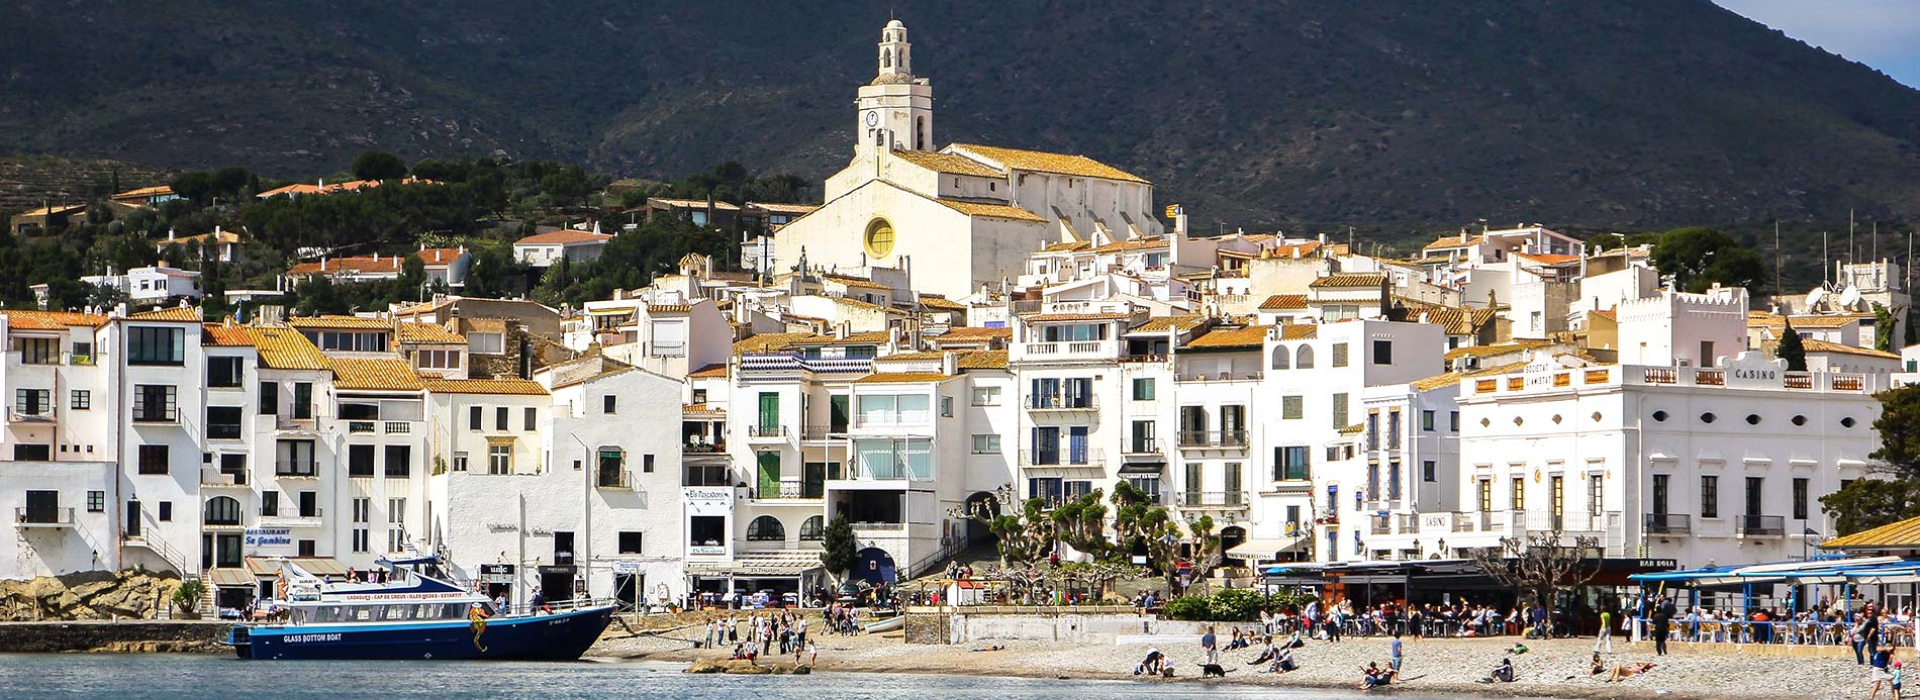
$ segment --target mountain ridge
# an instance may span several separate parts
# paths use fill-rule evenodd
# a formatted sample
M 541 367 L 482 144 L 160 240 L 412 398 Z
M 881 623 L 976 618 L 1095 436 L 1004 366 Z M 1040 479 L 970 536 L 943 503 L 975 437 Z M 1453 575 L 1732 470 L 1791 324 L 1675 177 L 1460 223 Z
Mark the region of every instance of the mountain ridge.
M 962 141 L 1085 154 L 1157 182 L 1161 203 L 1180 201 L 1203 219 L 1252 228 L 1328 223 L 1447 227 L 1476 221 L 1567 221 L 1615 228 L 1843 215 L 1850 209 L 1888 218 L 1920 214 L 1920 92 L 1701 0 L 1461 0 L 1413 5 L 1389 0 L 1159 3 L 1016 0 L 992 5 L 943 0 L 900 6 L 914 44 L 916 72 L 933 81 L 937 143 Z M 766 0 L 715 3 L 582 1 L 541 13 L 507 0 L 389 4 L 350 0 L 234 6 L 201 0 L 154 5 L 115 1 L 79 5 L 29 0 L 0 11 L 28 31 L 0 52 L 11 72 L 0 75 L 0 149 L 193 167 L 241 165 L 292 178 L 328 173 L 367 147 L 415 158 L 467 154 L 577 160 L 618 175 L 673 176 L 731 159 L 820 181 L 851 156 L 854 89 L 872 76 L 875 41 L 893 5 L 872 1 L 798 6 Z

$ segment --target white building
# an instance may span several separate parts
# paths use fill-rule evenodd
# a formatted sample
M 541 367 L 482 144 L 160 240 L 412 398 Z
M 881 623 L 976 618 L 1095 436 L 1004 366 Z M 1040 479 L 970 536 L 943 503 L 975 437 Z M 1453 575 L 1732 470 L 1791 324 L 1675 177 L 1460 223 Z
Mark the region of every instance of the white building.
M 870 84 L 858 88 L 853 162 L 825 182 L 823 205 L 777 230 L 773 270 L 787 270 L 803 257 L 817 267 L 852 269 L 873 265 L 904 266 L 906 258 L 920 259 L 914 286 L 918 290 L 960 299 L 985 285 L 1020 274 L 1027 254 L 1049 243 L 1080 241 L 1102 243 L 1160 234 L 1161 226 L 1152 215 L 1152 184 L 1142 178 L 1085 157 L 971 144 L 951 144 L 937 151 L 932 131 L 933 99 L 929 80 L 912 73 L 912 50 L 904 25 L 895 19 L 886 26 L 877 53 L 878 74 Z
M 137 305 L 162 305 L 182 301 L 198 301 L 202 294 L 199 284 L 200 273 L 163 266 L 151 266 L 130 269 L 121 274 L 110 272 L 105 275 L 84 276 L 79 279 L 84 283 L 114 290 L 126 296 L 128 302 Z M 42 297 L 41 302 L 44 307 L 45 301 Z
M 593 231 L 563 229 L 524 237 L 514 242 L 513 249 L 515 259 L 532 267 L 545 268 L 563 261 L 570 263 L 584 262 L 598 259 L 614 235 L 599 233 L 597 222 Z
M 1610 556 L 1674 558 L 1684 567 L 1799 558 L 1811 539 L 1833 536 L 1832 524 L 1817 500 L 1868 474 L 1868 456 L 1878 444 L 1872 424 L 1880 408 L 1871 393 L 1883 387 L 1874 377 L 1855 374 L 1786 372 L 1782 363 L 1748 352 L 1718 367 L 1624 365 L 1582 366 L 1539 355 L 1522 371 L 1461 382 L 1460 487 L 1463 511 L 1423 520 L 1417 538 L 1423 551 L 1459 556 L 1463 549 L 1497 546 L 1499 538 L 1554 531 L 1596 537 Z

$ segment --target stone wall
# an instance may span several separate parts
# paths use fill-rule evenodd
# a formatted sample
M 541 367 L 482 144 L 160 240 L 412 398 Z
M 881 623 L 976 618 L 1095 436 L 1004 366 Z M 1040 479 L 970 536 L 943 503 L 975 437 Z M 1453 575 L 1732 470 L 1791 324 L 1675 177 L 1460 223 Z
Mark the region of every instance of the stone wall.
M 220 621 L 132 621 L 126 622 L 86 621 L 77 622 L 0 623 L 0 653 L 60 653 L 81 652 L 104 653 L 221 653 L 229 649 L 220 643 L 233 623 Z
M 1225 629 L 1227 624 L 1162 620 L 1153 616 L 1142 616 L 1136 609 L 1122 606 L 1040 607 L 963 606 L 959 607 L 909 607 L 905 636 L 907 643 L 928 644 L 970 644 L 975 642 L 1021 640 L 1111 645 L 1123 637 L 1199 637 L 1210 623 Z

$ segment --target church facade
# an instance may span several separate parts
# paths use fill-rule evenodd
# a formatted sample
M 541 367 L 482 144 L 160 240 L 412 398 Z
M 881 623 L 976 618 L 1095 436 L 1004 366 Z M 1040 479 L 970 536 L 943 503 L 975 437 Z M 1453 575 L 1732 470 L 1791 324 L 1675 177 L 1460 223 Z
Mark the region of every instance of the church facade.
M 873 266 L 908 268 L 918 290 L 958 297 L 1017 276 L 1027 255 L 1047 244 L 1078 241 L 1099 244 L 1160 235 L 1163 229 L 1153 213 L 1152 182 L 1084 156 L 958 143 L 934 150 L 931 81 L 911 73 L 911 48 L 903 22 L 894 19 L 882 30 L 876 79 L 858 90 L 854 155 L 848 166 L 825 181 L 823 206 L 783 227 L 776 233 L 777 268 L 788 269 L 804 256 L 812 268 L 851 270 Z

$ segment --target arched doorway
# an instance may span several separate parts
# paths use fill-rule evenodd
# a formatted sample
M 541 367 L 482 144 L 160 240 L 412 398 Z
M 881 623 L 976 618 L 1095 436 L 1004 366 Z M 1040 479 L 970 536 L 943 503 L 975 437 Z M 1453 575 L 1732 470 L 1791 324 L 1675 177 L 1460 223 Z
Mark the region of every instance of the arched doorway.
M 857 551 L 857 562 L 852 577 L 874 584 L 891 584 L 895 582 L 896 574 L 895 563 L 890 554 L 880 548 L 870 547 Z
M 1230 526 L 1220 530 L 1220 550 L 1223 560 L 1228 558 L 1227 552 L 1246 541 L 1247 537 L 1245 528 L 1238 526 Z M 1250 563 L 1235 557 L 1244 565 Z
M 998 516 L 1002 510 L 997 498 L 989 492 L 976 492 L 968 497 L 965 504 L 965 511 L 968 515 L 966 527 L 966 535 L 971 547 L 994 542 L 995 538 L 989 526 L 978 518 L 984 513 L 988 517 Z

